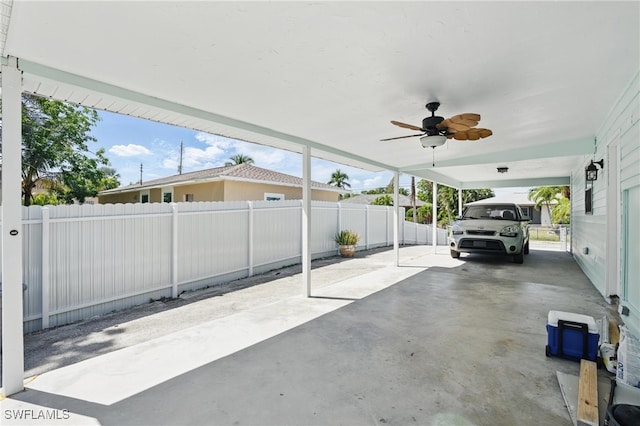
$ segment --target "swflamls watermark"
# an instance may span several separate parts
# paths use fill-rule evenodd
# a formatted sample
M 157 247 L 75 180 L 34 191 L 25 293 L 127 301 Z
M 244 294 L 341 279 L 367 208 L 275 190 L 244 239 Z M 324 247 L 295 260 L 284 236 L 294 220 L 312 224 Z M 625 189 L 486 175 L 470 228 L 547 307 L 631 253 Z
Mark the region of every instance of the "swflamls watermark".
M 1 417 L 5 420 L 66 420 L 70 418 L 70 412 L 66 409 L 4 409 Z

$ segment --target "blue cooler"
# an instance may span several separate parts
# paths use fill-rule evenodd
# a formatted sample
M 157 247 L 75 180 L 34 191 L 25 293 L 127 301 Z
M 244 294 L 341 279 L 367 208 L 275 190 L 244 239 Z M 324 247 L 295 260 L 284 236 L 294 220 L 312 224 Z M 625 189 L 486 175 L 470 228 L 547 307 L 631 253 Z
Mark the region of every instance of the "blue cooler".
M 548 342 L 546 349 L 546 356 L 556 356 L 574 360 L 587 359 L 595 362 L 598 352 L 599 330 L 593 317 L 579 314 L 559 311 L 549 311 L 547 324 Z

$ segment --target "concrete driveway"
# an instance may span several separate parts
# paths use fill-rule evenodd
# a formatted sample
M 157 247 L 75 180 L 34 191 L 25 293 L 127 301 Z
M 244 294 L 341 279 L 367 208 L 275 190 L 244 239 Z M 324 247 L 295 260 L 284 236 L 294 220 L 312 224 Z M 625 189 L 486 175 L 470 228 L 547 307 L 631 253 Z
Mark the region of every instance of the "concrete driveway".
M 358 425 L 362 424 L 479 425 L 571 425 L 556 377 L 556 371 L 578 375 L 579 363 L 545 357 L 547 311 L 560 310 L 591 315 L 598 319 L 614 313 L 567 253 L 533 248 L 521 266 L 501 258 L 473 255 L 451 260 L 445 247 L 435 255 L 428 246 L 402 247 L 400 268 L 393 267 L 392 251 L 361 252 L 351 261 L 326 262 L 312 272 L 314 298 L 303 298 L 300 276 L 294 273 L 218 297 L 203 298 L 188 304 L 103 328 L 93 333 L 115 341 L 142 328 L 140 320 L 154 330 L 152 335 L 97 356 L 78 357 L 83 360 L 45 372 L 29 380 L 26 391 L 0 402 L 4 424 L 79 424 Z M 84 340 L 76 335 L 74 342 L 79 353 Z M 17 415 L 51 417 L 18 420 Z M 201 311 L 197 320 L 188 313 Z

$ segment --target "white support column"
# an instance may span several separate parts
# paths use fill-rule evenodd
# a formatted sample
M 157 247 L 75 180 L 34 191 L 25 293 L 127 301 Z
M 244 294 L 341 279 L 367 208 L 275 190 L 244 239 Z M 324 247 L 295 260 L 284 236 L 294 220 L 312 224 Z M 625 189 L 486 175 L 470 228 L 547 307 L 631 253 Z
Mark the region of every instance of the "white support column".
M 48 207 L 42 207 L 42 249 L 41 253 L 42 257 L 42 275 L 41 279 L 42 285 L 42 329 L 49 328 L 50 312 L 49 314 L 50 296 L 50 215 Z
M 171 207 L 172 209 L 172 281 L 172 298 L 178 298 L 178 236 L 178 212 L 176 203 L 172 203 Z
M 370 247 L 370 206 L 366 204 L 365 209 L 365 248 L 367 251 Z
M 437 244 L 437 219 L 438 215 L 437 200 L 437 183 L 433 180 L 432 201 L 432 211 L 433 215 L 432 224 L 432 241 L 433 253 L 436 254 Z
M 306 146 L 303 149 L 303 180 L 302 219 L 302 257 L 301 261 L 302 265 L 303 293 L 306 297 L 311 297 L 311 254 L 310 250 L 311 230 L 311 191 L 310 186 L 311 180 L 310 178 L 311 174 L 310 147 Z
M 463 201 L 462 198 L 462 190 L 460 187 L 458 190 L 458 216 L 462 216 Z
M 254 214 L 253 203 L 250 201 L 248 201 L 248 248 L 248 255 L 249 265 L 248 274 L 250 277 L 254 275 Z
M 10 57 L 6 65 L 1 65 L 2 88 L 1 92 L 2 100 L 2 229 L 2 328 L 2 365 L 3 392 L 6 397 L 24 390 L 23 382 L 24 370 L 23 321 L 22 219 L 21 194 L 21 105 L 22 86 L 21 73 L 17 66 L 17 58 Z
M 393 221 L 394 225 L 393 230 L 393 244 L 395 256 L 394 255 L 395 261 L 394 266 L 399 267 L 399 228 L 400 224 L 399 205 L 399 172 L 394 172 L 394 192 L 393 196 L 394 204 L 394 212 Z

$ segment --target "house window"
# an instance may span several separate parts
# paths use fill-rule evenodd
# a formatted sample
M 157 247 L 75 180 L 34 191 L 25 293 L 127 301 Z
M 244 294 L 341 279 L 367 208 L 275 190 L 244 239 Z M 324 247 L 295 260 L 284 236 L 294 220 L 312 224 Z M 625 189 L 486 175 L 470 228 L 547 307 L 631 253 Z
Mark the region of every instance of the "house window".
M 194 194 L 184 194 L 184 201 L 187 202 L 193 202 L 194 200 Z
M 172 193 L 170 192 L 164 192 L 163 195 L 163 202 L 170 203 L 172 202 Z
M 277 201 L 284 200 L 285 198 L 284 194 L 272 193 L 264 193 L 264 200 L 267 201 Z
M 142 194 L 141 197 L 141 203 L 148 203 L 149 201 L 149 194 Z

